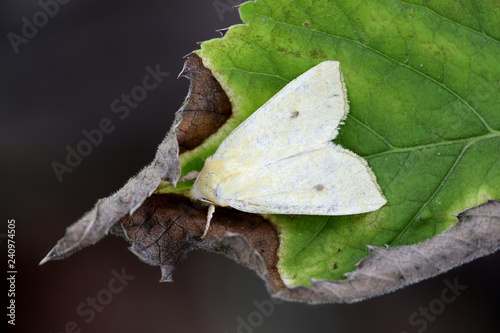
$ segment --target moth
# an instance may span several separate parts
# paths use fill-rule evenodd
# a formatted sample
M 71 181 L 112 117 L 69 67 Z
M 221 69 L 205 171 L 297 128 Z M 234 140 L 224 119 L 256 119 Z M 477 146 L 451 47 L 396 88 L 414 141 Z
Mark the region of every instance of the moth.
M 339 128 L 349 111 L 347 93 L 338 61 L 324 61 L 304 73 L 288 84 L 230 133 L 220 145 L 213 156 L 207 158 L 190 191 L 192 198 L 209 204 L 207 223 L 202 238 L 206 236 L 216 206 L 228 206 L 244 212 L 266 214 L 321 215 L 343 215 L 358 214 L 377 210 L 387 202 L 371 169 L 363 158 L 331 141 L 337 137 Z

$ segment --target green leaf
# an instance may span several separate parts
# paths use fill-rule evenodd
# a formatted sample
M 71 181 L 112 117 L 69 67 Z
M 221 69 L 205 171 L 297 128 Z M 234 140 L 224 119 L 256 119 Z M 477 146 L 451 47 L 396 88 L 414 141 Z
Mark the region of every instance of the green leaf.
M 228 94 L 233 106 L 233 116 L 218 133 L 197 149 L 182 156 L 183 175 L 192 170 L 200 170 L 206 157 L 212 154 L 227 134 L 291 80 L 323 60 L 337 60 L 341 63 L 350 102 L 350 112 L 336 142 L 364 157 L 372 168 L 388 201 L 386 206 L 372 213 L 340 217 L 275 215 L 270 217 L 280 231 L 279 270 L 287 285 L 310 285 L 310 278 L 333 280 L 344 279 L 343 274 L 354 270 L 356 262 L 367 255 L 366 244 L 397 246 L 421 242 L 453 226 L 457 221 L 453 214 L 500 196 L 500 21 L 500 7 L 497 1 L 394 1 L 258 0 L 243 5 L 240 9 L 242 19 L 246 24 L 231 27 L 223 38 L 204 42 L 198 54 Z

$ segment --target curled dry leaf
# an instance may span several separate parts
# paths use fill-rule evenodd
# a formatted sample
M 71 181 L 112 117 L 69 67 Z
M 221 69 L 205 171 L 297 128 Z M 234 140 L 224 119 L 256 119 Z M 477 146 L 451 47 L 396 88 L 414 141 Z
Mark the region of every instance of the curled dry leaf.
M 181 115 L 177 114 L 171 129 L 159 146 L 154 160 L 126 183 L 122 188 L 115 193 L 103 199 L 98 200 L 95 206 L 74 224 L 67 228 L 66 233 L 41 261 L 40 265 L 51 260 L 64 258 L 85 247 L 94 244 L 103 238 L 114 224 L 124 215 L 131 214 L 155 191 L 163 179 L 176 185 L 180 175 L 180 167 L 177 137 L 177 127 L 181 119 Z
M 115 223 L 126 214 L 132 214 L 158 187 L 163 180 L 176 185 L 181 173 L 179 158 L 179 151 L 191 150 L 198 145 L 207 137 L 218 129 L 231 114 L 231 105 L 226 95 L 219 84 L 213 77 L 210 71 L 203 66 L 200 58 L 194 54 L 189 54 L 180 75 L 190 78 L 190 88 L 185 102 L 176 115 L 173 125 L 163 141 L 159 146 L 153 162 L 128 181 L 120 190 L 106 198 L 98 200 L 95 206 L 80 219 L 68 228 L 65 235 L 49 252 L 41 261 L 40 265 L 51 260 L 64 258 L 85 247 L 94 244 L 104 237 Z
M 298 287 L 282 290 L 275 295 L 285 299 L 303 301 L 310 303 L 332 303 L 354 302 L 384 294 L 437 275 L 482 256 L 490 254 L 500 249 L 500 201 L 491 200 L 486 203 L 470 209 L 458 214 L 459 224 L 424 242 L 414 245 L 391 248 L 377 247 L 368 247 L 370 255 L 359 262 L 355 271 L 347 275 L 348 280 L 336 281 L 312 280 L 312 288 Z
M 144 262 L 161 267 L 162 275 L 161 281 L 172 281 L 172 271 L 185 258 L 187 253 L 194 249 L 202 249 L 225 253 L 242 264 L 255 270 L 266 282 L 271 293 L 280 298 L 311 303 L 328 302 L 353 302 L 384 294 L 439 274 L 475 258 L 495 252 L 500 247 L 500 201 L 492 201 L 459 214 L 460 224 L 429 240 L 419 244 L 394 248 L 368 247 L 370 255 L 361 261 L 355 271 L 349 274 L 347 280 L 337 281 L 313 280 L 312 288 L 302 287 L 287 288 L 281 279 L 277 269 L 279 240 L 277 232 L 267 220 L 259 216 L 222 208 L 217 210 L 208 236 L 202 241 L 199 237 L 203 231 L 206 220 L 206 208 L 197 207 L 189 200 L 180 196 L 171 194 L 151 196 L 133 215 L 125 217 L 120 221 L 127 239 L 132 242 L 131 250 Z
M 206 207 L 197 207 L 187 199 L 176 195 L 155 195 L 150 198 L 131 216 L 124 217 L 121 221 L 126 236 L 132 243 L 131 250 L 144 262 L 161 267 L 162 275 L 161 281 L 172 281 L 172 271 L 185 258 L 187 253 L 194 249 L 204 249 L 223 253 L 254 270 L 265 280 L 271 295 L 282 299 L 312 303 L 352 303 L 390 292 L 437 275 L 474 259 L 497 251 L 500 246 L 500 201 L 494 200 L 463 212 L 458 215 L 460 223 L 444 232 L 422 243 L 394 248 L 374 247 L 368 246 L 369 256 L 360 261 L 356 270 L 349 274 L 347 280 L 336 281 L 312 280 L 312 288 L 300 286 L 288 288 L 282 281 L 276 266 L 279 259 L 277 253 L 279 242 L 278 234 L 269 221 L 260 216 L 223 208 L 218 208 L 209 233 L 202 241 L 199 237 L 203 231 L 206 220 Z
M 184 104 L 179 111 L 183 114 L 181 122 L 178 127 L 179 131 L 177 135 L 179 145 L 180 153 L 193 149 L 199 145 L 209 136 L 217 131 L 226 121 L 231 115 L 231 104 L 227 96 L 222 88 L 212 75 L 210 70 L 204 67 L 200 57 L 191 52 L 186 58 L 182 72 L 178 74 L 187 77 L 190 81 L 190 88 Z
M 182 196 L 173 194 L 152 195 L 133 215 L 123 217 L 120 222 L 123 228 L 122 232 L 132 244 L 130 250 L 138 256 L 144 262 L 161 267 L 162 276 L 160 281 L 172 281 L 172 273 L 174 269 L 186 256 L 189 251 L 196 249 L 202 249 L 225 253 L 239 262 L 257 271 L 268 283 L 271 291 L 275 292 L 285 287 L 279 276 L 276 266 L 278 259 L 277 253 L 279 245 L 278 234 L 270 222 L 258 215 L 241 212 L 225 208 L 217 208 L 208 234 L 205 238 L 200 239 L 205 227 L 206 221 L 207 207 L 197 206 L 188 199 Z

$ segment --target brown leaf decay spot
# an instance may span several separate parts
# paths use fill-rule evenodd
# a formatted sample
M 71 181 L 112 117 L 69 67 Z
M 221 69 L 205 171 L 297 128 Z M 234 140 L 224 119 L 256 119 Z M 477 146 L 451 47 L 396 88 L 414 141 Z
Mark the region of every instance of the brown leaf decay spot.
M 179 143 L 179 152 L 181 153 L 193 149 L 202 143 L 205 139 L 218 130 L 227 120 L 231 115 L 231 104 L 226 94 L 220 85 L 212 75 L 210 70 L 203 66 L 201 58 L 191 52 L 186 58 L 183 70 L 180 74 L 190 80 L 190 87 L 185 103 L 178 112 L 182 112 L 182 121 L 178 127 L 177 139 Z
M 162 281 L 172 281 L 172 273 L 176 266 L 182 262 L 190 250 L 200 249 L 221 252 L 254 269 L 266 280 L 272 293 L 279 291 L 285 287 L 276 267 L 278 260 L 277 252 L 279 245 L 278 234 L 275 228 L 265 219 L 258 215 L 245 213 L 232 209 L 217 207 L 207 236 L 201 240 L 200 238 L 205 226 L 207 215 L 207 207 L 197 206 L 183 196 L 171 194 L 151 195 L 133 215 L 124 217 L 120 221 L 127 237 L 132 243 L 131 250 L 143 261 L 152 265 L 160 266 L 162 271 Z

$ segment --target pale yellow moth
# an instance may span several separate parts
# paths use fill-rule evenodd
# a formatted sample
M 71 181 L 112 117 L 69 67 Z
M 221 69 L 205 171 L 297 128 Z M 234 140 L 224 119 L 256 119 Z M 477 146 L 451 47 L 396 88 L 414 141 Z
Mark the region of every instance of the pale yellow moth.
M 190 192 L 191 197 L 210 204 L 205 231 L 202 238 L 206 235 L 216 206 L 228 206 L 246 212 L 268 214 L 316 215 L 346 215 L 363 213 L 377 210 L 386 203 L 375 176 L 364 159 L 332 142 L 338 135 L 338 127 L 346 117 L 349 110 L 347 96 L 339 61 L 325 61 L 312 68 L 292 81 L 237 127 L 220 145 L 214 155 L 207 159 Z

